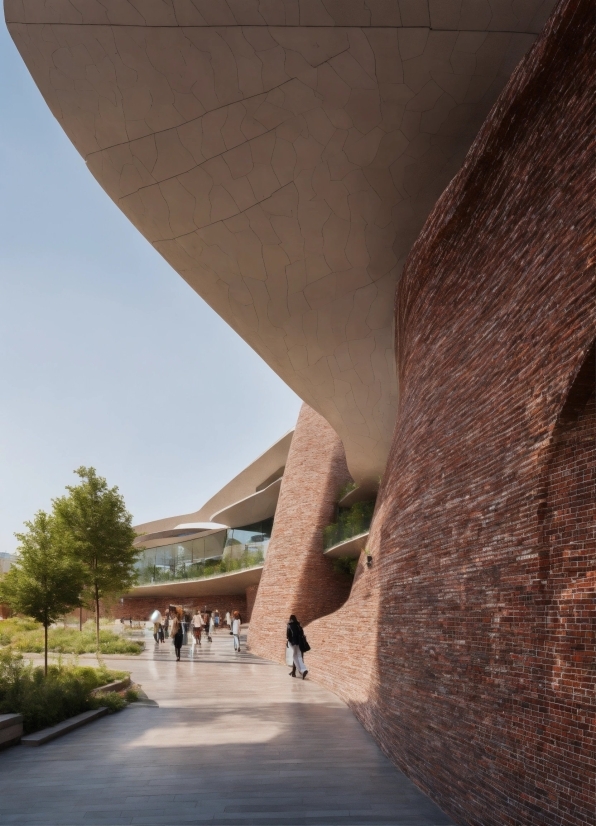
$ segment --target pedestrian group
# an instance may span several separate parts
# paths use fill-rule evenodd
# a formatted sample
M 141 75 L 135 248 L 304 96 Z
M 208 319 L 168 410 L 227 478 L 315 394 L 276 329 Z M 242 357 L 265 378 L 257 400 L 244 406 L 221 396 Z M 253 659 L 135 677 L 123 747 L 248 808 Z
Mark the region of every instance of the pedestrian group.
M 180 661 L 181 647 L 187 643 L 190 630 L 193 646 L 202 646 L 202 637 L 204 632 L 208 642 L 212 642 L 214 635 L 220 626 L 220 617 L 218 609 L 211 611 L 206 606 L 202 612 L 198 607 L 193 614 L 184 610 L 182 606 L 169 605 L 163 615 L 157 610 L 153 612 L 150 619 L 153 623 L 153 634 L 156 644 L 164 643 L 167 638 L 171 636 L 177 661 Z M 286 665 L 293 667 L 289 676 L 306 678 L 308 670 L 304 662 L 304 655 L 310 648 L 303 629 L 295 614 L 291 614 L 286 629 Z M 224 623 L 233 639 L 234 652 L 239 653 L 241 649 L 240 636 L 242 620 L 240 613 L 235 610 L 225 614 Z

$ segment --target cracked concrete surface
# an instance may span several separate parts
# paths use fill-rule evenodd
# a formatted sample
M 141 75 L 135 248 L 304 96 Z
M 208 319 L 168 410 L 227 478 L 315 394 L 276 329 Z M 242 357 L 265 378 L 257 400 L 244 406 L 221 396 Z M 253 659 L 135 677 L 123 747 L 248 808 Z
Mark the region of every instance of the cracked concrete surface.
M 393 428 L 398 394 L 394 354 L 393 307 L 395 289 L 405 258 L 437 198 L 459 168 L 475 134 L 515 66 L 538 34 L 555 0 L 191 0 L 69 0 L 5 0 L 8 29 L 46 101 L 102 187 L 167 261 L 271 366 L 308 403 L 329 421 L 343 440 L 352 476 L 360 483 L 372 484 L 383 471 Z

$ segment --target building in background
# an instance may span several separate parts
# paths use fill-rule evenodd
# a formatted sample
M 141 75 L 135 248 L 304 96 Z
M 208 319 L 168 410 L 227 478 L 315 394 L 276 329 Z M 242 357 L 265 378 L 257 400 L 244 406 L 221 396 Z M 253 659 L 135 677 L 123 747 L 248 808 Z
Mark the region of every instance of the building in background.
M 136 526 L 138 534 L 137 545 L 143 548 L 137 565 L 139 577 L 138 585 L 111 609 L 117 617 L 146 620 L 154 609 L 162 609 L 170 603 L 183 604 L 191 608 L 217 608 L 223 616 L 227 610 L 239 610 L 244 620 L 249 621 L 271 536 L 285 466 L 293 434 L 291 430 L 213 496 L 195 513 L 166 518 Z
M 0 574 L 6 573 L 10 568 L 16 559 L 16 555 L 6 552 L 0 552 Z

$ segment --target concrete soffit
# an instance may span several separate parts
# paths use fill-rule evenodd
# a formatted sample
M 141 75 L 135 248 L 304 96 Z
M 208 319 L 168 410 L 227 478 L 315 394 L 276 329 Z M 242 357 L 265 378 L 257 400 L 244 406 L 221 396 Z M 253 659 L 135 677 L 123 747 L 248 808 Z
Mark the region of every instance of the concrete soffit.
M 384 469 L 394 423 L 397 395 L 394 365 L 393 306 L 395 287 L 406 257 L 435 202 L 460 166 L 479 128 L 519 60 L 529 48 L 554 5 L 554 0 L 496 0 L 387 3 L 367 0 L 339 3 L 247 0 L 233 6 L 223 0 L 182 4 L 169 0 L 107 4 L 92 0 L 46 4 L 33 0 L 5 0 L 8 29 L 48 105 L 102 187 L 160 254 L 265 360 L 307 403 L 327 419 L 343 441 L 351 474 L 360 485 L 375 482 Z M 220 511 L 226 502 L 211 502 L 209 513 Z M 249 494 L 232 494 L 229 503 Z

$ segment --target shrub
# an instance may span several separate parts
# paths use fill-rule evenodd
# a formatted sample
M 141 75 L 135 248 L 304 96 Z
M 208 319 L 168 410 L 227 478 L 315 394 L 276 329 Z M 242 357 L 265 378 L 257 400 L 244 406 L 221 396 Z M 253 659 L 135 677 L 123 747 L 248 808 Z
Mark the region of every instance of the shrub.
M 125 691 L 124 697 L 128 703 L 138 702 L 140 698 L 140 694 L 138 690 L 134 688 L 130 688 Z
M 89 698 L 90 707 L 93 708 L 107 707 L 110 713 L 116 712 L 121 710 L 127 706 L 127 700 L 119 694 L 115 692 L 107 692 L 105 693 L 97 693 Z
M 368 530 L 371 523 L 375 505 L 375 502 L 357 502 L 349 508 L 340 508 L 337 522 L 327 526 L 323 530 L 323 540 L 325 549 Z
M 357 484 L 352 480 L 342 486 L 338 494 L 338 501 L 340 501 L 346 496 L 350 493 L 357 488 Z
M 91 693 L 93 689 L 125 676 L 125 672 L 113 672 L 104 667 L 96 668 L 58 663 L 50 666 L 46 677 L 42 668 L 25 663 L 21 655 L 13 653 L 10 649 L 0 650 L 0 713 L 19 713 L 23 715 L 23 726 L 26 734 L 58 723 L 68 718 L 101 705 Z M 127 702 L 120 697 L 121 703 L 109 703 L 110 710 L 120 710 Z
M 333 567 L 336 572 L 349 576 L 353 578 L 358 564 L 358 558 L 342 557 L 333 559 Z

